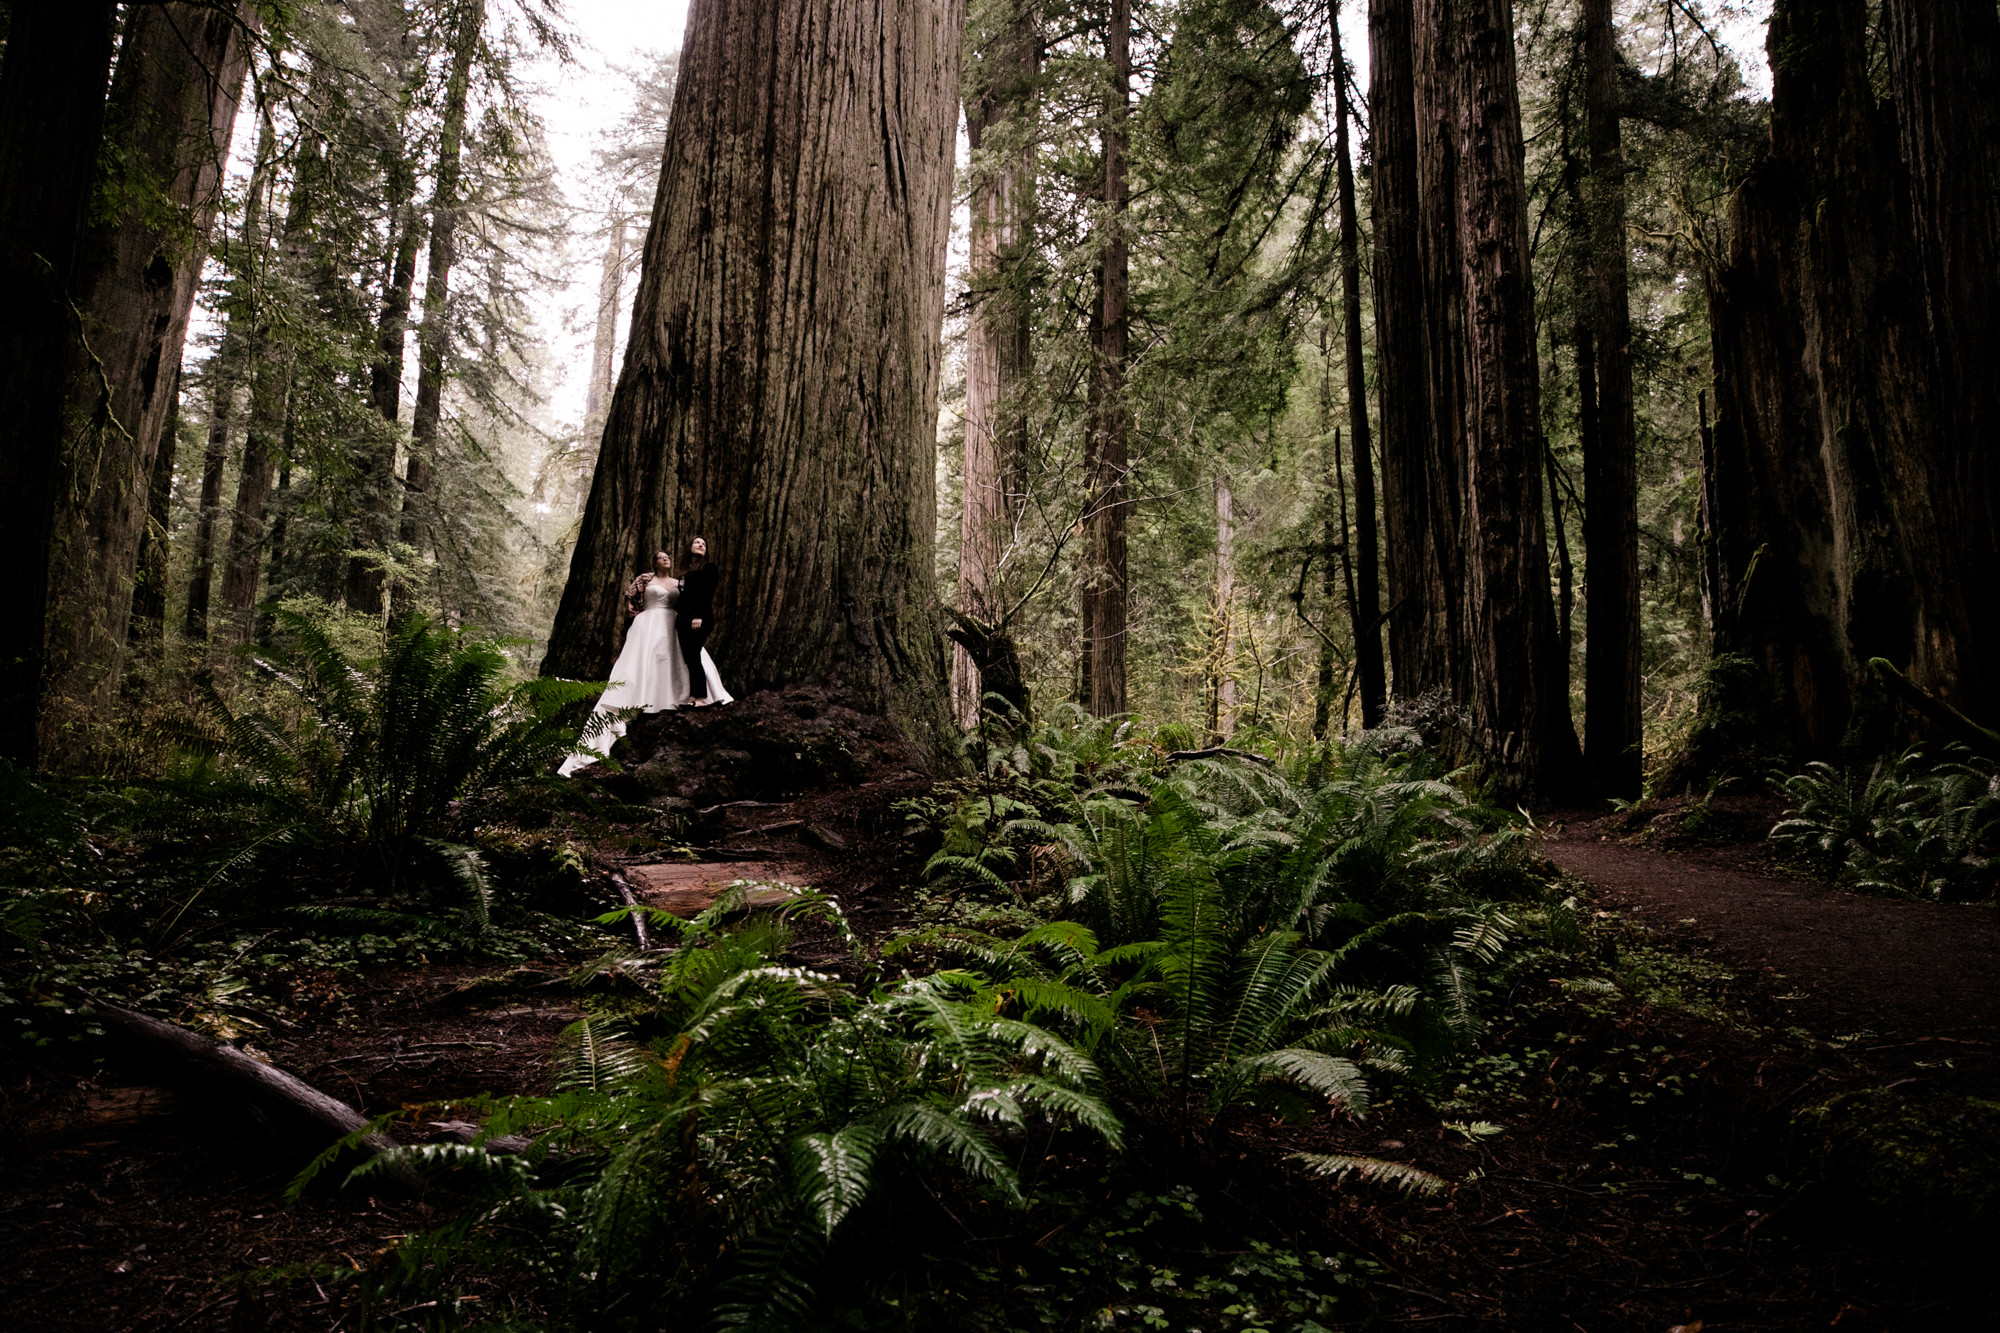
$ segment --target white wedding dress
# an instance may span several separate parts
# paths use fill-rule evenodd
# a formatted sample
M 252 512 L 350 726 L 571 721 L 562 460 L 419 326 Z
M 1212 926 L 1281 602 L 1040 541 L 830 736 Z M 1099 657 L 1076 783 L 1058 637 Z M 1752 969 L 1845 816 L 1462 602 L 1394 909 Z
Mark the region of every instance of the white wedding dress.
M 566 758 L 559 771 L 565 777 L 586 766 L 606 758 L 613 743 L 626 732 L 626 722 L 614 715 L 617 711 L 635 709 L 649 713 L 677 708 L 689 701 L 689 680 L 675 631 L 675 605 L 680 589 L 679 581 L 655 576 L 642 591 L 642 611 L 631 621 L 623 647 L 610 673 L 611 683 L 600 699 L 576 751 Z M 722 685 L 716 665 L 705 648 L 700 655 L 711 701 L 717 705 L 734 702 Z

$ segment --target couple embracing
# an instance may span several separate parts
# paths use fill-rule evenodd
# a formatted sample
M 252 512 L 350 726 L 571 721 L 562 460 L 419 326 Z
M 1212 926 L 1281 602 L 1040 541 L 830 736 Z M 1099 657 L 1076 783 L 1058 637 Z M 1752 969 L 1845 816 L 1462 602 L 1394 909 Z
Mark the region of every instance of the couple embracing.
M 612 682 L 596 705 L 591 726 L 559 771 L 565 776 L 608 756 L 610 746 L 627 728 L 617 715 L 621 710 L 667 711 L 684 706 L 701 707 L 733 703 L 705 646 L 714 624 L 713 601 L 720 574 L 702 537 L 689 543 L 681 578 L 674 577 L 672 558 L 667 551 L 656 552 L 653 571 L 638 575 L 624 590 L 625 610 L 631 618 L 624 645 L 610 674 Z

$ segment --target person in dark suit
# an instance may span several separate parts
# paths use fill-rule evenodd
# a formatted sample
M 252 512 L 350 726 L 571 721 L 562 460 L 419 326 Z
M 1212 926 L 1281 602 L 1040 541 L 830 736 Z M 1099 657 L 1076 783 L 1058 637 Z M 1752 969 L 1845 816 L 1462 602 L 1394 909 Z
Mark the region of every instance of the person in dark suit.
M 719 570 L 709 558 L 706 539 L 696 536 L 689 545 L 677 609 L 678 616 L 676 632 L 683 659 L 687 663 L 691 703 L 698 708 L 711 704 L 706 673 L 702 665 L 702 651 L 713 625 L 713 599 L 719 579 Z

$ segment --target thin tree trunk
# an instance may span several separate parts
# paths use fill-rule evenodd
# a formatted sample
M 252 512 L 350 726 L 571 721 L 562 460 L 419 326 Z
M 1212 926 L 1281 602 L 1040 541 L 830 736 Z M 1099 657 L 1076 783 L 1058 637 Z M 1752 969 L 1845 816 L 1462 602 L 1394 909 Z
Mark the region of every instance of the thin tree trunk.
M 191 642 L 206 643 L 210 637 L 210 610 L 216 571 L 216 548 L 225 475 L 232 449 L 231 437 L 236 415 L 236 398 L 251 369 L 265 268 L 263 220 L 276 154 L 275 126 L 268 112 L 261 118 L 254 167 L 246 189 L 244 214 L 236 244 L 222 257 L 231 274 L 231 295 L 217 352 L 206 368 L 210 402 L 191 576 L 184 618 L 184 633 Z
M 476 53 L 484 19 L 484 0 L 458 0 L 459 10 L 440 136 L 431 217 L 423 321 L 419 334 L 419 375 L 409 459 L 406 467 L 400 541 L 420 551 L 427 545 L 429 517 L 426 512 L 442 419 L 442 400 L 450 350 L 450 278 L 457 254 L 462 146 L 472 62 Z
M 1355 487 L 1355 523 L 1351 562 L 1354 572 L 1353 628 L 1363 728 L 1380 727 L 1386 708 L 1386 683 L 1381 643 L 1376 489 L 1367 398 L 1362 324 L 1358 217 L 1349 141 L 1347 73 L 1343 56 L 1336 78 L 1336 136 L 1341 234 L 1340 245 L 1348 419 Z
M 135 669 L 156 669 L 163 651 L 169 550 L 168 528 L 177 454 L 182 369 L 177 363 L 168 390 L 167 411 L 161 425 L 149 487 L 146 520 L 137 557 L 137 572 L 128 626 L 129 665 Z
M 1216 576 L 1211 619 L 1211 636 L 1208 729 L 1212 736 L 1226 737 L 1233 729 L 1237 701 L 1233 669 L 1235 577 L 1234 558 L 1236 527 L 1233 494 L 1226 478 L 1218 476 L 1214 484 L 1217 529 Z
M 425 233 L 423 213 L 407 197 L 393 215 L 397 220 L 398 230 L 377 328 L 377 355 L 370 372 L 370 398 L 384 427 L 377 438 L 368 442 L 357 481 L 360 505 L 357 546 L 385 553 L 395 533 L 395 461 L 406 339 L 417 258 Z M 384 609 L 385 571 L 378 562 L 356 556 L 348 560 L 344 593 L 350 611 L 379 616 Z
M 0 80 L 0 310 L 0 433 L 0 562 L 8 572 L 0 592 L 0 756 L 32 768 L 38 761 L 51 531 L 59 493 L 66 482 L 61 464 L 67 384 L 78 333 L 72 313 L 77 252 L 101 140 L 106 75 L 111 61 L 114 7 L 108 0 L 73 0 L 60 4 L 14 5 Z
M 174 366 L 178 363 L 221 189 L 238 106 L 260 17 L 252 3 L 223 8 L 187 2 L 130 7 L 104 130 L 117 155 L 108 187 L 124 198 L 122 215 L 91 229 L 79 262 L 79 307 L 91 356 L 71 378 L 73 434 L 68 447 L 79 468 L 54 523 L 45 679 L 45 742 L 76 721 L 104 717 L 121 681 L 135 563 L 144 530 L 148 490 Z
M 1087 569 L 1084 590 L 1089 661 L 1089 711 L 1094 716 L 1112 716 L 1126 711 L 1127 552 L 1126 533 L 1129 475 L 1129 413 L 1125 398 L 1129 328 L 1128 319 L 1129 257 L 1126 220 L 1129 205 L 1128 166 L 1131 0 L 1112 0 L 1106 35 L 1106 56 L 1111 78 L 1103 136 L 1105 228 L 1101 246 L 1094 407 L 1089 427 L 1092 443 L 1087 491 L 1091 505 L 1086 523 Z
M 1025 0 L 1005 0 L 974 15 L 966 37 L 965 128 L 973 157 L 968 248 L 968 281 L 975 307 L 966 335 L 967 394 L 958 575 L 961 609 L 1011 642 L 1011 627 L 1000 623 L 1010 598 L 1000 571 L 1022 500 L 1028 426 L 1022 392 L 1032 371 L 1029 294 L 1024 290 L 1024 266 L 1030 257 L 1034 175 L 1032 107 L 1041 52 L 1034 7 Z M 985 686 L 980 664 L 962 643 L 955 642 L 952 655 L 953 708 L 961 726 L 977 722 Z
M 587 440 L 601 436 L 607 404 L 616 383 L 617 369 L 615 361 L 618 316 L 621 307 L 628 221 L 621 211 L 613 216 L 601 273 L 590 376 L 587 388 L 584 433 Z
M 1449 685 L 1448 672 L 1429 628 L 1444 611 L 1437 606 L 1434 514 L 1445 501 L 1433 495 L 1435 480 L 1429 461 L 1434 451 L 1427 366 L 1424 268 L 1421 260 L 1412 0 L 1370 0 L 1371 199 L 1374 243 L 1372 268 L 1381 432 L 1383 509 L 1389 613 L 1386 622 L 1395 694 L 1409 700 Z
M 1320 504 L 1321 617 L 1313 728 L 1314 739 L 1325 739 L 1333 712 L 1336 657 L 1335 645 L 1326 628 L 1339 589 L 1336 585 L 1335 560 L 1339 551 L 1343 570 L 1348 569 L 1346 557 L 1347 522 L 1344 484 L 1342 480 L 1338 430 L 1333 424 L 1333 378 L 1330 322 L 1323 311 L 1317 338 L 1321 369 L 1317 408 L 1317 433 L 1323 442 L 1321 453 L 1322 467 Z M 1345 579 L 1347 595 L 1344 605 L 1352 625 L 1355 612 L 1352 576 Z M 1338 495 L 1340 507 L 1337 515 L 1327 503 L 1328 492 Z M 1295 600 L 1303 612 L 1304 573 Z
M 1640 795 L 1642 776 L 1636 450 L 1628 279 L 1625 168 L 1621 138 L 1617 50 L 1610 0 L 1584 0 L 1586 92 L 1590 169 L 1587 209 L 1591 233 L 1590 287 L 1596 375 L 1595 447 L 1584 451 L 1584 539 L 1589 625 L 1585 675 L 1585 732 L 1592 789 L 1598 796 L 1631 799 Z
M 543 674 L 590 678 L 608 669 L 623 590 L 643 553 L 705 536 L 720 573 L 710 650 L 743 692 L 794 682 L 841 680 L 871 696 L 925 748 L 944 751 L 951 733 L 942 642 L 931 608 L 936 406 L 962 9 L 946 0 L 883 0 L 848 6 L 828 0 L 694 0 L 626 354 Z

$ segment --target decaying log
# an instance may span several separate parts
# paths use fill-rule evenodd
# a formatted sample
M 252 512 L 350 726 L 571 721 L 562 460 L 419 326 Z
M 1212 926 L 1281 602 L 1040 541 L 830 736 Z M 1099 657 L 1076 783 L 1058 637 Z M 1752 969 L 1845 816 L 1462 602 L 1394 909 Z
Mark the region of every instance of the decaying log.
M 324 1093 L 277 1066 L 267 1064 L 230 1045 L 154 1017 L 95 1000 L 92 1008 L 108 1025 L 165 1062 L 194 1085 L 211 1088 L 219 1084 L 247 1100 L 276 1126 L 313 1152 L 365 1128 L 367 1120 L 351 1106 Z M 411 1192 L 421 1191 L 423 1179 L 407 1164 L 394 1163 L 382 1177 Z M 384 1136 L 370 1133 L 358 1141 L 363 1151 L 380 1156 L 394 1153 L 398 1145 Z
M 1165 762 L 1174 763 L 1195 760 L 1225 757 L 1241 759 L 1269 767 L 1275 767 L 1275 761 L 1265 756 L 1242 750 L 1228 747 L 1213 747 L 1204 749 L 1171 752 L 1165 756 Z

